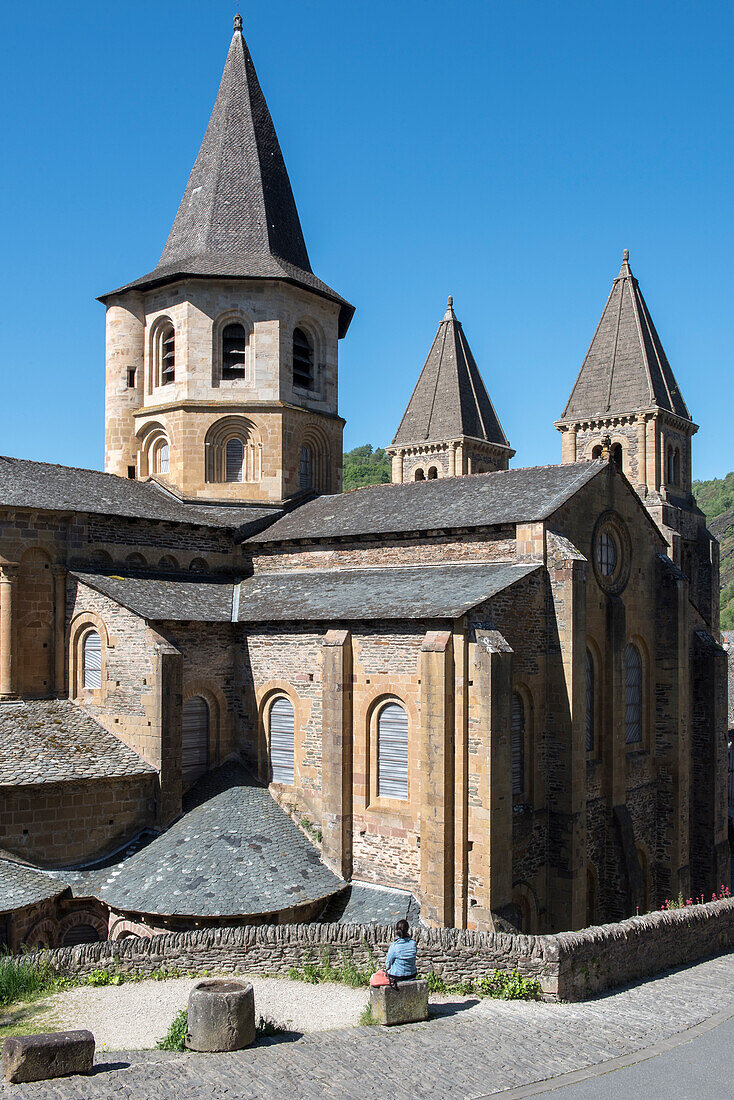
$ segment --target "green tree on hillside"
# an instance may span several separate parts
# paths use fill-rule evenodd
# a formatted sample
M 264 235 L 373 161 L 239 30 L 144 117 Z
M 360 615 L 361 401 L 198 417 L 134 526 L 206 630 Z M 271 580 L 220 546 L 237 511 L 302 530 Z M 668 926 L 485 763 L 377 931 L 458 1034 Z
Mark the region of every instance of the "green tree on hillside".
M 364 486 L 389 483 L 391 479 L 391 460 L 383 448 L 374 449 L 371 444 L 366 444 L 343 454 L 343 489 L 346 491 Z
M 694 480 L 692 488 L 698 505 L 704 513 L 709 522 L 734 507 L 734 472 L 730 472 L 722 479 L 715 478 L 707 481 Z

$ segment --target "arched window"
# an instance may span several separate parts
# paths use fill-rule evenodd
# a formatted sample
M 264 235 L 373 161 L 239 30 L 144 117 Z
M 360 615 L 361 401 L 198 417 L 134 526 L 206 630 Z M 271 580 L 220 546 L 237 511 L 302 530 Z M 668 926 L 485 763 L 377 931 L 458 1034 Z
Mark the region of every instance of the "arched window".
M 202 558 L 194 558 L 189 565 L 189 571 L 193 573 L 204 573 L 208 572 L 209 568 L 208 562 Z
M 513 693 L 512 700 L 511 723 L 512 778 L 512 795 L 521 795 L 524 790 L 524 770 L 525 728 L 525 710 L 523 700 L 519 694 Z
M 149 454 L 149 472 L 152 474 L 168 474 L 170 471 L 170 446 L 167 439 L 163 436 L 157 436 L 150 445 Z
M 145 568 L 146 564 L 146 559 L 141 553 L 135 552 L 126 556 L 125 560 L 125 564 L 131 567 L 138 568 Z
M 245 450 L 244 444 L 242 440 L 236 437 L 232 437 L 227 441 L 225 449 L 225 481 L 229 483 L 241 482 L 244 480 L 243 473 Z
M 248 340 L 247 333 L 243 325 L 238 323 L 230 323 L 224 329 L 222 335 L 222 379 L 227 380 L 241 379 L 245 377 L 247 345 Z
M 601 459 L 602 455 L 602 445 L 597 445 L 593 447 L 591 456 L 592 460 L 597 460 Z
M 628 745 L 642 742 L 642 704 L 643 696 L 642 673 L 642 660 L 638 649 L 631 643 L 626 646 L 625 653 L 625 677 L 626 711 L 625 741 Z
M 67 929 L 63 936 L 62 947 L 71 947 L 83 944 L 99 943 L 101 938 L 96 928 L 89 924 L 77 924 Z
M 589 650 L 587 648 L 586 653 L 586 748 L 587 752 L 593 752 L 595 747 L 595 676 L 593 659 Z
M 425 474 L 422 468 L 415 469 L 414 479 L 416 482 L 425 480 Z
M 438 469 L 434 466 L 430 466 L 427 472 L 427 479 L 431 480 L 438 478 Z
M 610 452 L 612 460 L 621 471 L 623 468 L 623 451 L 620 443 L 614 443 L 611 448 Z
M 285 696 L 278 696 L 270 707 L 269 722 L 270 757 L 272 782 L 291 785 L 295 782 L 294 761 L 295 757 L 294 736 L 294 710 L 291 701 Z
M 614 536 L 609 530 L 603 530 L 599 536 L 597 548 L 597 558 L 600 571 L 604 577 L 612 577 L 617 567 L 618 557 L 618 553 L 616 541 Z
M 680 485 L 681 481 L 680 470 L 680 450 L 677 446 L 674 452 L 673 471 L 674 479 L 673 483 L 676 485 Z
M 313 483 L 312 456 L 310 448 L 304 445 L 300 448 L 299 467 L 299 487 L 302 489 L 308 489 L 312 487 Z
M 670 484 L 675 484 L 675 459 L 673 447 L 669 445 L 667 451 L 667 482 Z
M 159 559 L 158 566 L 160 569 L 171 570 L 176 570 L 179 568 L 177 560 L 171 555 L 164 555 Z
M 207 770 L 209 763 L 209 741 L 210 719 L 209 708 L 205 699 L 200 696 L 193 696 L 184 703 L 182 714 L 182 772 L 184 790 L 194 784 Z
M 101 689 L 102 655 L 102 645 L 100 635 L 95 631 L 91 631 L 84 637 L 82 645 L 82 685 L 84 689 L 97 690 Z
M 390 703 L 380 710 L 378 718 L 378 796 L 402 800 L 408 800 L 408 717 L 403 707 L 395 703 Z
M 301 388 L 312 389 L 314 381 L 314 354 L 312 341 L 304 330 L 296 327 L 293 334 L 293 385 Z
M 158 336 L 158 349 L 159 385 L 165 385 L 173 383 L 175 379 L 175 331 L 173 325 L 169 322 L 161 327 Z

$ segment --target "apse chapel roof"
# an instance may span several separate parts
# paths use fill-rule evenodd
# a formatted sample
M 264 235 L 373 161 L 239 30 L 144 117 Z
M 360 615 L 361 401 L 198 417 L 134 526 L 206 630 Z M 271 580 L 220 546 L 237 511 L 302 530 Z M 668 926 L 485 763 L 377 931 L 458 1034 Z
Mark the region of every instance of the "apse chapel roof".
M 231 506 L 201 505 L 180 500 L 153 481 L 144 482 L 97 471 L 0 456 L 0 506 L 55 511 L 73 511 L 201 526 L 238 529 L 252 525 L 252 530 L 280 513 L 279 509 L 245 505 Z
M 691 417 L 670 366 L 637 281 L 630 270 L 628 250 L 624 250 L 622 266 L 613 286 L 590 346 L 561 419 L 597 418 L 616 413 L 628 413 L 655 406 L 690 421 Z
M 184 277 L 285 279 L 332 300 L 340 306 L 340 336 L 346 333 L 355 308 L 313 274 L 288 174 L 272 120 L 242 30 L 242 19 L 236 16 L 234 33 L 211 118 L 160 261 L 153 272 L 105 296 L 101 300 L 130 289 L 145 289 Z
M 453 298 L 449 297 L 448 306 L 393 441 L 393 447 L 452 440 L 465 436 L 483 440 L 505 448 L 509 445 L 480 374 L 462 327 L 453 310 Z
M 0 785 L 35 785 L 103 778 L 114 778 L 156 773 L 154 769 L 125 744 L 99 724 L 83 709 L 66 700 L 36 700 L 36 701 L 0 703 Z
M 68 887 L 65 882 L 54 879 L 35 869 L 8 859 L 0 858 L 0 914 L 37 904 L 56 897 L 67 891 Z
M 609 464 L 603 461 L 518 469 L 400 484 L 375 485 L 337 495 L 318 497 L 276 521 L 263 532 L 250 537 L 248 543 L 265 544 L 296 540 L 331 539 L 339 537 L 489 526 L 544 520 Z

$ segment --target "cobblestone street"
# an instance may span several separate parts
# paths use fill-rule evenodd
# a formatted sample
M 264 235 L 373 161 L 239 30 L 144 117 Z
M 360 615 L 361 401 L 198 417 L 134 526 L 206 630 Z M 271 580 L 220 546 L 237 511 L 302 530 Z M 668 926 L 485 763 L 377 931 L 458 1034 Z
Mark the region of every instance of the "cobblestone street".
M 102 1054 L 96 1075 L 31 1085 L 0 1087 L 0 1096 L 22 1100 L 133 1100 L 198 1098 L 236 1100 L 287 1098 L 293 1100 L 363 1100 L 370 1097 L 399 1100 L 439 1097 L 448 1100 L 473 1100 L 591 1067 L 650 1048 L 718 1015 L 734 1012 L 734 953 L 583 1003 L 567 1005 L 488 1001 L 423 1024 L 393 1030 L 363 1027 L 313 1034 L 292 1042 L 279 1042 L 231 1055 Z

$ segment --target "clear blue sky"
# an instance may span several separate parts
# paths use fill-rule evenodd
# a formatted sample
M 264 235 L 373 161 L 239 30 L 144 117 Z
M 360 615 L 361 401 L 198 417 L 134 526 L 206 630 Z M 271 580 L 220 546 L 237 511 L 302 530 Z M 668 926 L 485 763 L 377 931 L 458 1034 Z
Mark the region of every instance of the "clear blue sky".
M 281 141 L 315 272 L 357 306 L 357 314 L 341 350 L 341 413 L 348 419 L 344 445 L 390 442 L 451 293 L 519 466 L 560 461 L 560 437 L 554 431 L 626 247 L 693 418 L 702 426 L 693 446 L 696 477 L 722 475 L 732 468 L 732 350 L 734 343 L 733 85 L 734 8 L 730 3 L 651 0 L 605 4 L 584 0 L 271 0 L 266 4 L 242 1 L 245 32 Z M 5 0 L 3 13 L 2 282 L 0 453 L 100 468 L 103 458 L 104 310 L 94 297 L 150 270 L 159 258 L 207 122 L 230 40 L 234 5 L 227 0 L 178 0 L 13 4 Z

